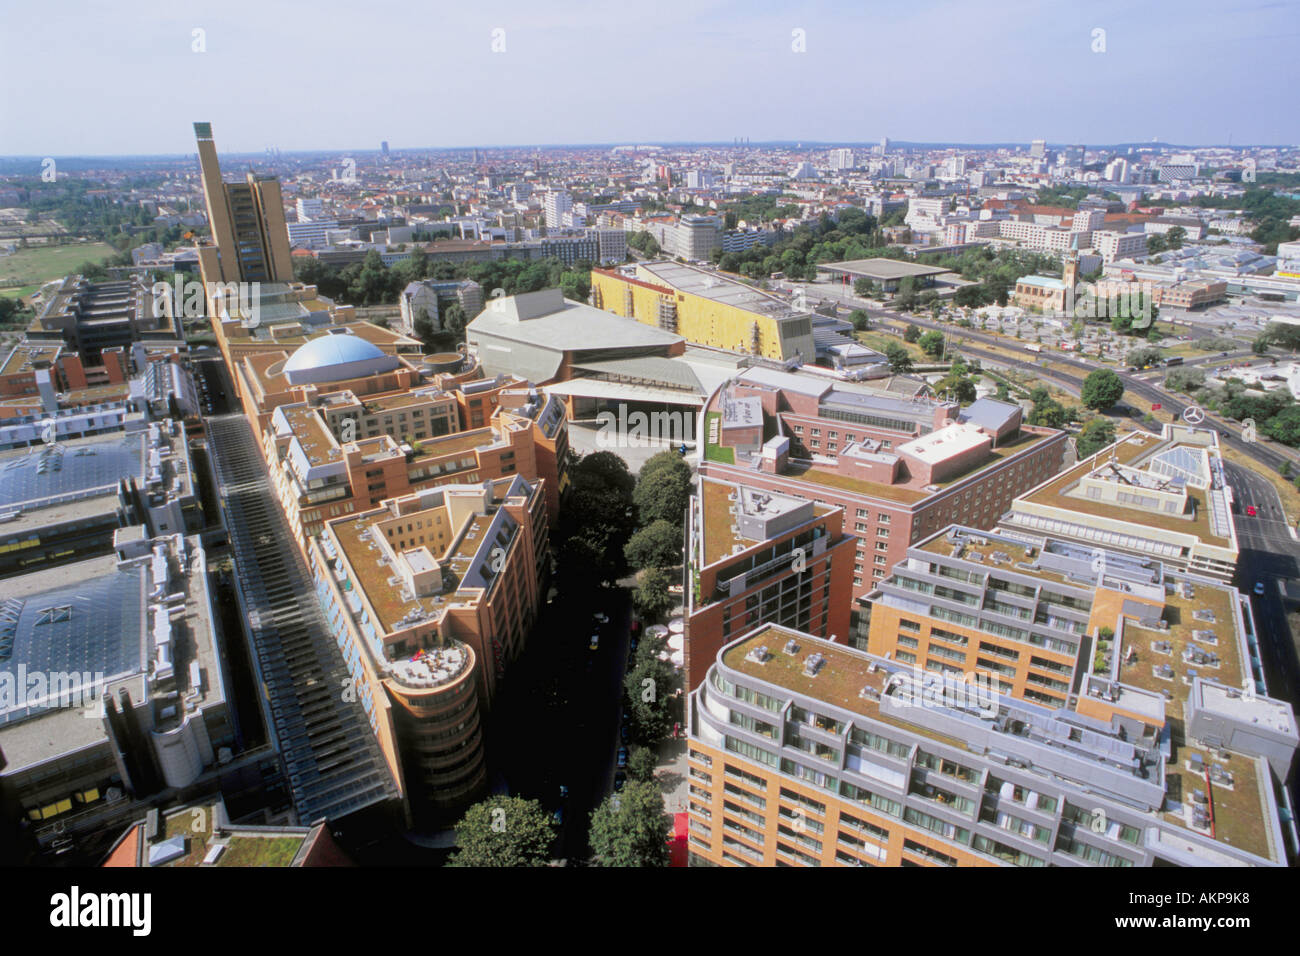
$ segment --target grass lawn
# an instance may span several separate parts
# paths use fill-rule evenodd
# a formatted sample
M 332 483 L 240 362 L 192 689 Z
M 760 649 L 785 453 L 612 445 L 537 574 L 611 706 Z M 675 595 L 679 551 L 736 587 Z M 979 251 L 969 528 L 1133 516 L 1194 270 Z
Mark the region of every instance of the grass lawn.
M 915 364 L 932 364 L 936 361 L 927 355 L 914 343 L 906 343 L 901 337 L 874 330 L 863 332 L 854 333 L 857 340 L 867 347 L 884 354 L 890 344 L 898 344 L 904 347 Z
M 714 420 L 721 418 L 720 413 L 712 412 L 706 416 L 705 431 L 705 460 L 728 464 L 735 464 L 735 454 L 732 448 L 717 445 L 708 441 L 709 430 Z
M 117 250 L 108 244 L 100 242 L 77 243 L 20 249 L 10 255 L 0 257 L 0 282 L 19 280 L 23 286 L 14 289 L 0 287 L 0 294 L 10 296 L 16 293 L 29 294 L 43 283 L 67 275 L 84 261 L 100 262 L 117 254 Z

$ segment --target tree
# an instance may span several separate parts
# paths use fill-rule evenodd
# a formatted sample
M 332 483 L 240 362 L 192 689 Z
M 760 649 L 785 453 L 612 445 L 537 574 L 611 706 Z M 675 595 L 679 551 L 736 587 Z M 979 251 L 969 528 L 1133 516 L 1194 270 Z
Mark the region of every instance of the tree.
M 868 297 L 874 290 L 874 284 L 872 280 L 865 278 L 859 278 L 854 281 L 853 287 L 855 294 L 860 297 Z
M 865 331 L 869 329 L 870 322 L 868 313 L 864 310 L 860 309 L 855 309 L 849 314 L 848 319 L 852 324 L 856 331 Z
M 1055 399 L 1047 397 L 1042 400 L 1035 402 L 1029 418 L 1029 424 L 1058 428 L 1062 427 L 1068 418 L 1065 408 Z
M 1189 394 L 1203 387 L 1206 381 L 1206 374 L 1202 369 L 1194 368 L 1177 368 L 1169 372 L 1165 378 L 1165 387 L 1169 390 Z
M 494 796 L 470 807 L 455 828 L 458 849 L 449 860 L 447 865 L 457 867 L 529 867 L 546 865 L 550 858 L 550 849 L 554 836 L 550 817 L 537 801 L 507 796 Z
M 627 772 L 630 780 L 638 782 L 648 782 L 653 781 L 658 762 L 657 753 L 650 747 L 637 747 L 632 750 L 627 763 Z
M 691 469 L 677 452 L 669 450 L 656 454 L 643 465 L 633 492 L 633 499 L 643 526 L 662 519 L 680 528 L 684 521 L 685 511 L 689 503 L 692 477 Z
M 936 385 L 936 392 L 939 396 L 951 398 L 961 404 L 968 404 L 975 401 L 977 393 L 975 384 L 969 376 L 949 374 Z
M 568 470 L 572 484 L 559 515 L 554 537 L 557 556 L 557 572 L 566 589 L 578 593 L 588 588 L 622 577 L 628 571 L 623 549 L 634 530 L 632 492 L 635 482 L 622 458 L 610 452 L 601 451 L 580 458 L 571 454 Z
M 936 331 L 929 331 L 921 335 L 917 343 L 925 353 L 933 358 L 938 358 L 943 354 L 945 342 L 945 338 L 942 332 Z
M 886 348 L 884 353 L 894 374 L 906 374 L 912 370 L 912 360 L 907 350 L 900 344 L 891 342 Z
M 1263 423 L 1262 430 L 1271 437 L 1278 441 L 1291 446 L 1300 446 L 1300 405 L 1292 405 L 1281 410 L 1275 415 Z
M 670 568 L 680 565 L 683 560 L 683 544 L 681 527 L 663 519 L 657 519 L 632 535 L 624 549 L 629 564 L 637 569 L 656 568 Z
M 632 666 L 625 676 L 625 688 L 629 703 L 632 736 L 639 742 L 648 744 L 659 741 L 669 733 L 673 724 L 673 710 L 670 704 L 670 694 L 675 682 L 675 672 L 670 662 L 659 658 L 667 643 L 661 639 L 657 641 L 644 638 Z M 649 574 L 659 569 L 651 569 L 642 574 Z
M 922 336 L 922 331 L 919 326 L 908 323 L 904 331 L 903 340 L 908 343 L 916 343 Z
M 1124 392 L 1123 382 L 1115 372 L 1109 369 L 1097 369 L 1089 374 L 1084 380 L 1081 391 L 1083 405 L 1094 410 L 1105 410 L 1119 401 Z
M 1105 417 L 1097 417 L 1087 423 L 1076 438 L 1076 446 L 1078 458 L 1082 459 L 1090 457 L 1106 447 L 1114 443 L 1116 436 L 1115 424 Z
M 1126 358 L 1129 365 L 1139 368 L 1156 365 L 1160 362 L 1163 356 L 1162 350 L 1150 347 L 1142 347 L 1129 350 Z
M 648 782 L 629 782 L 622 792 L 608 796 L 592 814 L 589 838 L 595 865 L 609 867 L 665 867 L 669 861 L 668 839 L 672 826 L 672 819 L 666 810 L 662 794 L 656 784 Z
M 637 575 L 638 585 L 633 594 L 633 601 L 639 613 L 648 620 L 658 619 L 671 610 L 675 602 L 668 589 L 676 580 L 666 569 L 651 566 L 644 569 Z

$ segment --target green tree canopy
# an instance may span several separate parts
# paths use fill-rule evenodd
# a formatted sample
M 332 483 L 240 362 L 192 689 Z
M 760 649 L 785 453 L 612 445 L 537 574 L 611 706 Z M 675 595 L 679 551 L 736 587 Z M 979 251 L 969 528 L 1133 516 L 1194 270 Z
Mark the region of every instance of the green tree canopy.
M 667 613 L 673 606 L 675 602 L 668 589 L 677 579 L 664 568 L 650 566 L 644 569 L 637 576 L 638 584 L 633 593 L 633 601 L 639 613 L 649 620 L 655 620 Z
M 652 743 L 661 739 L 672 729 L 674 711 L 669 702 L 675 680 L 675 672 L 670 662 L 658 659 L 665 643 L 644 638 L 632 667 L 625 676 L 625 686 L 630 706 L 633 736 L 640 742 Z M 658 569 L 650 569 L 642 574 L 652 573 Z
M 655 749 L 648 747 L 636 747 L 631 752 L 627 766 L 627 772 L 630 780 L 640 782 L 648 782 L 653 781 L 658 762 L 658 758 Z
M 550 849 L 554 836 L 550 817 L 537 801 L 508 796 L 494 796 L 470 807 L 455 828 L 458 849 L 449 860 L 447 865 L 457 867 L 529 867 L 546 865 L 550 858 Z
M 655 568 L 669 568 L 681 565 L 684 559 L 681 526 L 660 518 L 633 533 L 624 549 L 627 560 L 631 566 L 638 569 Z
M 905 328 L 903 336 L 903 340 L 908 343 L 916 343 L 922 336 L 922 331 L 920 327 L 910 323 L 908 323 Z
M 909 352 L 900 343 L 892 342 L 887 345 L 884 353 L 893 372 L 897 374 L 905 374 L 911 371 L 913 364 Z
M 1076 439 L 1077 455 L 1079 459 L 1090 457 L 1106 447 L 1114 443 L 1116 436 L 1116 429 L 1114 423 L 1107 418 L 1097 417 L 1088 422 L 1080 432 Z
M 610 867 L 666 867 L 670 857 L 667 841 L 672 827 L 672 819 L 666 810 L 662 794 L 656 784 L 648 782 L 629 782 L 621 793 L 611 795 L 593 812 L 589 837 L 595 865 Z
M 928 355 L 934 358 L 938 358 L 943 354 L 945 339 L 943 333 L 936 330 L 925 332 L 917 342 L 918 346 Z
M 1124 392 L 1123 382 L 1115 372 L 1109 369 L 1097 369 L 1090 373 L 1084 380 L 1081 391 L 1083 405 L 1094 410 L 1105 410 L 1119 401 Z
M 669 450 L 657 454 L 646 462 L 637 478 L 633 493 L 633 500 L 643 525 L 662 519 L 680 527 L 683 523 L 690 496 L 692 475 L 690 467 L 677 452 Z

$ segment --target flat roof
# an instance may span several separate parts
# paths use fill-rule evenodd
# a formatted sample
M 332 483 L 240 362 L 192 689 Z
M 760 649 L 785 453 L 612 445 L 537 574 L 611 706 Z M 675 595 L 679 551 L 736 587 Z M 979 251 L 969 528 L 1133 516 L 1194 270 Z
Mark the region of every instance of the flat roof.
M 909 277 L 933 276 L 952 271 L 946 267 L 930 266 L 881 257 L 868 258 L 824 263 L 818 264 L 817 269 L 835 272 L 839 272 L 871 279 L 887 281 Z
M 0 512 L 21 506 L 25 510 L 54 503 L 49 499 L 87 498 L 116 493 L 119 480 L 130 477 L 142 483 L 145 473 L 145 432 L 137 432 L 123 435 L 97 436 L 26 447 L 0 453 Z
M 646 272 L 676 291 L 697 296 L 779 320 L 808 317 L 809 311 L 795 309 L 783 299 L 748 284 L 731 279 L 716 272 L 679 263 L 666 261 L 639 264 L 637 268 Z
M 1024 502 L 1048 506 L 1065 511 L 1127 521 L 1153 529 L 1191 535 L 1222 547 L 1232 544 L 1231 530 L 1227 535 L 1216 532 L 1210 514 L 1210 503 L 1206 500 L 1206 492 L 1196 487 L 1187 487 L 1189 505 L 1192 509 L 1191 517 L 1181 517 L 1112 501 L 1095 501 L 1070 494 L 1083 478 L 1104 467 L 1111 461 L 1141 469 L 1159 454 L 1184 444 L 1177 440 L 1132 431 L 1109 448 L 1067 470 L 1012 502 Z M 1213 451 L 1207 445 L 1187 444 L 1190 449 Z
M 467 330 L 516 341 L 551 350 L 580 352 L 599 349 L 646 347 L 666 347 L 683 341 L 681 336 L 581 303 L 565 299 L 560 289 L 551 289 L 496 300 L 468 324 Z

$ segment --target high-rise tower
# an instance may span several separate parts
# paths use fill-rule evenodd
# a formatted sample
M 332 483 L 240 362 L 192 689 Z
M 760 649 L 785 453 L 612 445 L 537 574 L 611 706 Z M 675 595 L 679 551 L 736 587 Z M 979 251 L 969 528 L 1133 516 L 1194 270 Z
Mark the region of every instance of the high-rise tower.
M 245 182 L 223 182 L 209 122 L 194 123 L 207 212 L 214 244 L 198 248 L 203 282 L 287 282 L 292 280 L 292 263 L 279 181 L 275 178 L 248 173 Z

